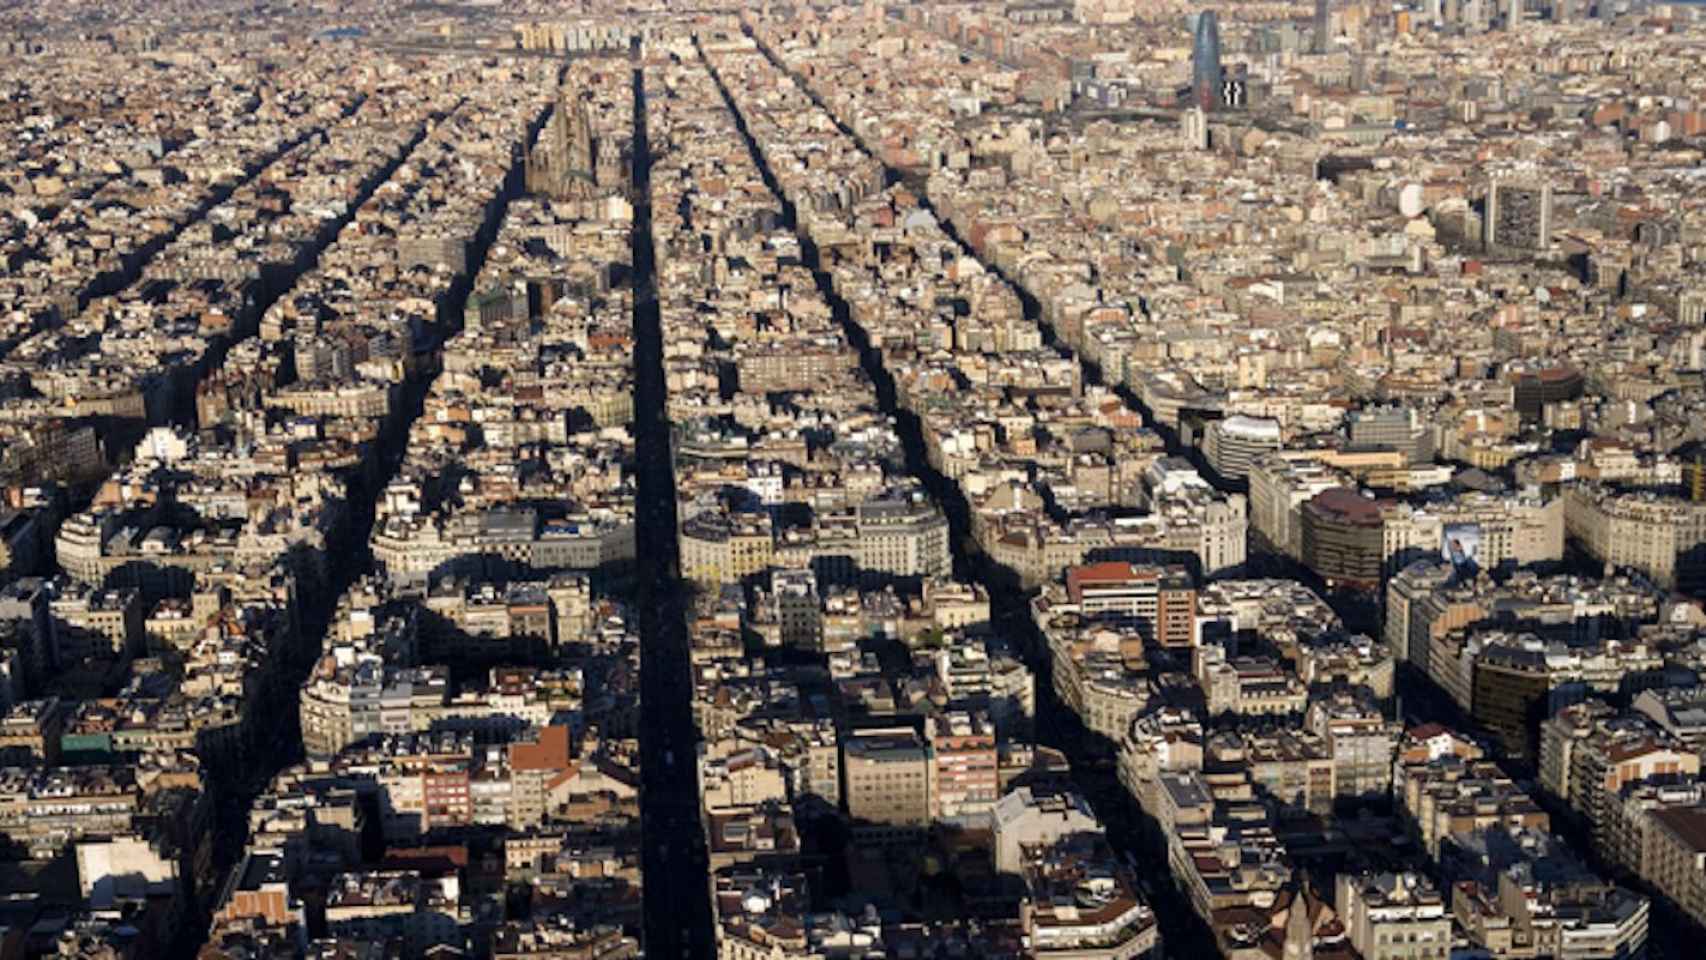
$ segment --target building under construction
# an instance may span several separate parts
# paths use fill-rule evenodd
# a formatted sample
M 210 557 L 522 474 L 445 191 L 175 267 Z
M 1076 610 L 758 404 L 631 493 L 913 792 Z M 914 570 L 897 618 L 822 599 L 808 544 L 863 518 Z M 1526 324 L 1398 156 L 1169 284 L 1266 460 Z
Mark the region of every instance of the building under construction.
M 590 111 L 590 100 L 569 90 L 561 91 L 551 119 L 530 151 L 525 163 L 525 183 L 527 192 L 563 201 L 592 201 L 627 192 L 627 165 L 622 144 L 614 137 L 597 135 Z

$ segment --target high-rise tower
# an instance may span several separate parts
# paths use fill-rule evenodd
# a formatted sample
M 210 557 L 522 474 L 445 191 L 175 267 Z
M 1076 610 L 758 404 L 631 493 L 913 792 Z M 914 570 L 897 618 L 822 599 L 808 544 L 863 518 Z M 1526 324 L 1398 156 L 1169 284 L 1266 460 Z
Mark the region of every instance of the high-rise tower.
M 1484 220 L 1484 236 L 1487 247 L 1497 249 L 1516 249 L 1540 252 L 1549 249 L 1552 228 L 1553 198 L 1551 184 L 1542 182 L 1537 184 L 1495 180 L 1490 184 L 1486 197 Z
M 1194 106 L 1183 112 L 1180 119 L 1181 132 L 1186 148 L 1193 150 L 1206 150 L 1209 144 L 1208 123 L 1205 112 L 1198 106 Z
M 1223 80 L 1217 13 L 1212 10 L 1205 10 L 1198 16 L 1193 41 L 1193 71 L 1192 94 L 1197 105 L 1206 111 L 1214 110 L 1221 101 Z
M 1329 42 L 1329 0 L 1315 0 L 1312 45 L 1312 51 L 1319 54 L 1328 52 Z

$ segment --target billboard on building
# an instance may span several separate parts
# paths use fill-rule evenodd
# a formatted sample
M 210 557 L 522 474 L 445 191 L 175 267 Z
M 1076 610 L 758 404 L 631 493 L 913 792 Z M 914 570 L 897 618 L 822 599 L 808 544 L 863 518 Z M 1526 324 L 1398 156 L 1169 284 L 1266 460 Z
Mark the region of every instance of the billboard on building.
M 1442 554 L 1444 559 L 1459 567 L 1470 565 L 1481 566 L 1480 554 L 1482 537 L 1482 532 L 1479 524 L 1447 524 L 1442 531 Z

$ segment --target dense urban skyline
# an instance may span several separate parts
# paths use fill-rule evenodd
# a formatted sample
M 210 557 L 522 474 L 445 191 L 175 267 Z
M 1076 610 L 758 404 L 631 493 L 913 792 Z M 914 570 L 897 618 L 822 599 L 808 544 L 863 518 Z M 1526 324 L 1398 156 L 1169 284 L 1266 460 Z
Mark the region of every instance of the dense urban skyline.
M 1043 960 L 1687 959 L 1706 919 L 1706 5 L 1643 0 L 986 0 L 905 3 L 78 0 L 0 7 L 0 117 L 11 152 L 0 191 L 0 869 L 0 957 L 406 960 L 1037 958 Z

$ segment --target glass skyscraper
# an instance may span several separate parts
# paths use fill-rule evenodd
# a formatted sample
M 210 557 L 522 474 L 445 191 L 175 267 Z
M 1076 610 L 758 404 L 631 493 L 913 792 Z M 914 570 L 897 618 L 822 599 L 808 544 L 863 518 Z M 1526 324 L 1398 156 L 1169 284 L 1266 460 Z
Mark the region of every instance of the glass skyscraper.
M 1221 103 L 1223 78 L 1217 13 L 1212 10 L 1205 10 L 1198 16 L 1193 41 L 1193 71 L 1192 94 L 1198 106 L 1205 110 L 1213 110 Z

